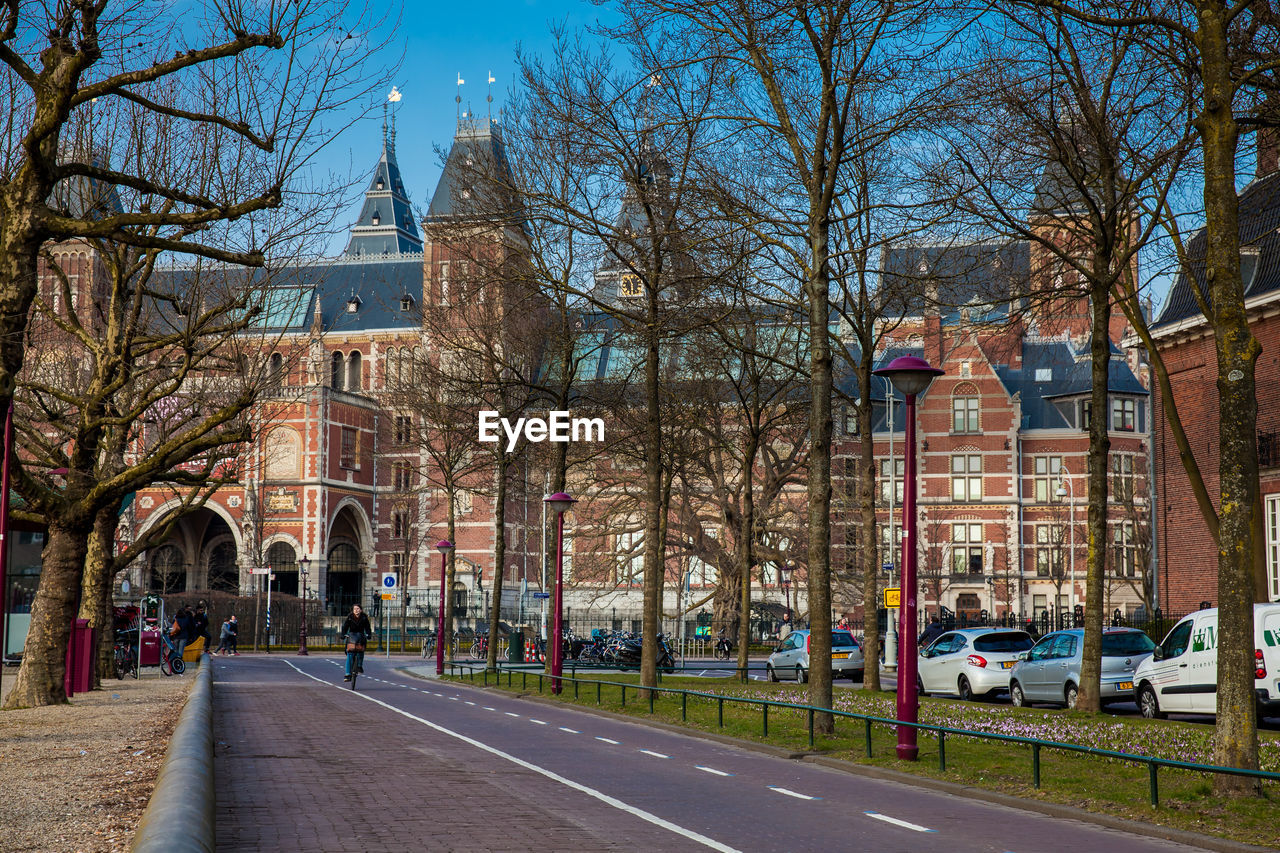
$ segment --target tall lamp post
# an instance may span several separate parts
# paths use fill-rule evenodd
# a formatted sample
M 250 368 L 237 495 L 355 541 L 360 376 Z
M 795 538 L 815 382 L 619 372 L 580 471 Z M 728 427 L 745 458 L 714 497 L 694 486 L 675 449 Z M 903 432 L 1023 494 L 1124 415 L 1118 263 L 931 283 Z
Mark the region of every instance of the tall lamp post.
M 1069 521 L 1068 525 L 1069 539 L 1069 557 L 1071 592 L 1070 599 L 1074 618 L 1076 600 L 1076 577 L 1074 555 L 1074 494 L 1073 487 L 1069 472 L 1062 464 L 1059 470 L 1059 485 L 1055 492 L 1057 498 L 1069 497 Z
M 946 372 L 915 356 L 901 356 L 873 373 L 886 377 L 905 398 L 905 459 L 903 511 L 904 547 L 901 575 L 902 599 L 899 628 L 899 662 L 896 697 L 897 718 L 900 722 L 913 724 L 918 721 L 917 673 L 917 527 L 916 508 L 917 482 L 915 426 L 915 405 L 917 396 L 925 392 L 935 377 Z M 900 725 L 898 729 L 897 755 L 900 759 L 914 761 L 918 757 L 917 732 L 913 725 Z
M 563 542 L 564 514 L 577 502 L 565 492 L 559 492 L 544 498 L 544 502 L 556 515 L 556 581 L 554 595 L 554 612 L 553 635 L 551 639 L 551 658 L 552 692 L 558 695 L 562 689 L 561 679 L 563 664 Z
M 446 604 L 446 580 L 448 556 L 453 551 L 455 546 L 447 540 L 440 540 L 435 547 L 441 554 L 440 594 L 437 631 L 436 670 L 438 677 L 444 674 L 445 621 L 444 617 Z
M 298 563 L 302 581 L 302 594 L 301 617 L 299 637 L 299 648 L 297 654 L 303 656 L 309 655 L 308 646 L 308 628 L 307 624 L 309 589 L 309 569 L 310 559 L 302 556 Z
M 789 559 L 779 566 L 780 581 L 783 589 L 786 606 L 786 611 L 792 631 L 796 628 L 796 620 L 791 602 L 791 575 L 795 568 L 795 564 L 794 559 Z

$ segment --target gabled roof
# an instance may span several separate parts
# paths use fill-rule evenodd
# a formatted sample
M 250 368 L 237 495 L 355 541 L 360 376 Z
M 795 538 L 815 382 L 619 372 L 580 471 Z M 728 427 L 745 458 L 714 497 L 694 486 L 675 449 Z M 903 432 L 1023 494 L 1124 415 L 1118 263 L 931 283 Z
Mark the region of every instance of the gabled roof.
M 993 364 L 994 369 L 1011 396 L 1020 393 L 1023 420 L 1021 429 L 1042 429 L 1065 428 L 1069 425 L 1052 401 L 1058 398 L 1088 394 L 1092 388 L 1092 365 L 1085 352 L 1080 359 L 1074 347 L 1065 340 L 1032 340 L 1023 341 L 1021 368 L 1014 368 L 1006 364 Z M 1109 393 L 1147 396 L 1147 390 L 1142 386 L 1117 348 L 1112 343 L 1108 375 Z
M 1242 249 L 1242 271 L 1246 299 L 1280 290 L 1280 172 L 1273 172 L 1252 182 L 1241 194 L 1239 200 L 1239 232 Z M 1187 249 L 1191 269 L 1182 273 L 1173 286 L 1154 328 L 1158 328 L 1201 315 L 1192 282 L 1207 298 L 1208 294 L 1204 273 L 1207 238 L 1205 230 L 1201 229 L 1190 241 Z
M 344 254 L 348 257 L 360 257 L 422 253 L 422 241 L 413 220 L 411 205 L 404 188 L 394 149 L 394 136 L 387 136 L 384 125 L 384 138 L 381 156 L 372 174 L 359 218 L 352 227 L 350 239 Z

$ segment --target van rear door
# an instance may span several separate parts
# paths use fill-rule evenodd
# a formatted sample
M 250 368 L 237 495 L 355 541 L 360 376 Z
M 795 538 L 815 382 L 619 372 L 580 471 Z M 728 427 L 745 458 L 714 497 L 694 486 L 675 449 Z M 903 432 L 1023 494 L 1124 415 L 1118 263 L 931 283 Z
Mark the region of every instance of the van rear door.
M 1280 701 L 1280 604 L 1258 606 L 1256 612 L 1256 630 L 1259 636 L 1258 649 L 1262 650 L 1266 676 L 1255 686 L 1266 689 L 1272 702 Z

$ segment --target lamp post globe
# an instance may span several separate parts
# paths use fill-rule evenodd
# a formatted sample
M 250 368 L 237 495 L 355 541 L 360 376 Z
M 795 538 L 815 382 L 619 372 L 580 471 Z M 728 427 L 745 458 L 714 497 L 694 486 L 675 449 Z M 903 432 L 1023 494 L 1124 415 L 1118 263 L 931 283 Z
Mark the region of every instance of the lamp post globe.
M 558 694 L 562 691 L 563 647 L 563 565 L 564 551 L 563 547 L 564 515 L 576 503 L 576 499 L 564 492 L 558 492 L 544 498 L 544 502 L 556 515 L 557 520 L 556 537 L 556 580 L 554 592 L 554 623 L 550 654 L 552 682 L 552 692 Z
M 917 536 L 916 495 L 918 490 L 915 427 L 915 398 L 926 391 L 934 379 L 946 372 L 931 365 L 923 358 L 908 355 L 899 357 L 873 373 L 887 378 L 905 398 L 905 453 L 904 496 L 902 505 L 904 538 L 901 579 L 902 605 L 899 615 L 899 661 L 896 697 L 897 719 L 901 722 L 911 724 L 918 722 L 917 661 Z M 900 759 L 915 761 L 918 755 L 917 732 L 913 725 L 902 725 L 898 727 L 897 755 Z
M 444 673 L 445 619 L 447 566 L 449 554 L 453 551 L 455 546 L 447 540 L 442 540 L 436 543 L 435 547 L 441 554 L 440 596 L 437 625 L 436 666 L 437 675 L 441 677 Z
M 303 656 L 309 655 L 308 646 L 308 627 L 307 623 L 309 592 L 309 569 L 310 559 L 303 556 L 298 562 L 302 585 L 301 611 L 298 655 Z

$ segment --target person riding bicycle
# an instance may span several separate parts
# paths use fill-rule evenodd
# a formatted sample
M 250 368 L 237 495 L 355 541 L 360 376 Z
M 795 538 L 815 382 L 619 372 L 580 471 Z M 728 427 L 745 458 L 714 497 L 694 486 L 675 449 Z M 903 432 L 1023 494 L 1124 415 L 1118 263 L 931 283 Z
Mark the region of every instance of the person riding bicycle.
M 732 642 L 728 636 L 727 631 L 727 626 L 722 626 L 717 634 L 716 650 L 725 654 L 726 658 L 732 650 Z
M 372 635 L 371 622 L 359 604 L 355 604 L 345 620 L 340 633 L 344 636 L 349 647 L 354 646 L 354 655 L 348 655 L 346 670 L 344 681 L 350 681 L 352 677 L 352 665 L 354 659 L 355 673 L 363 673 L 364 648 L 367 641 Z

